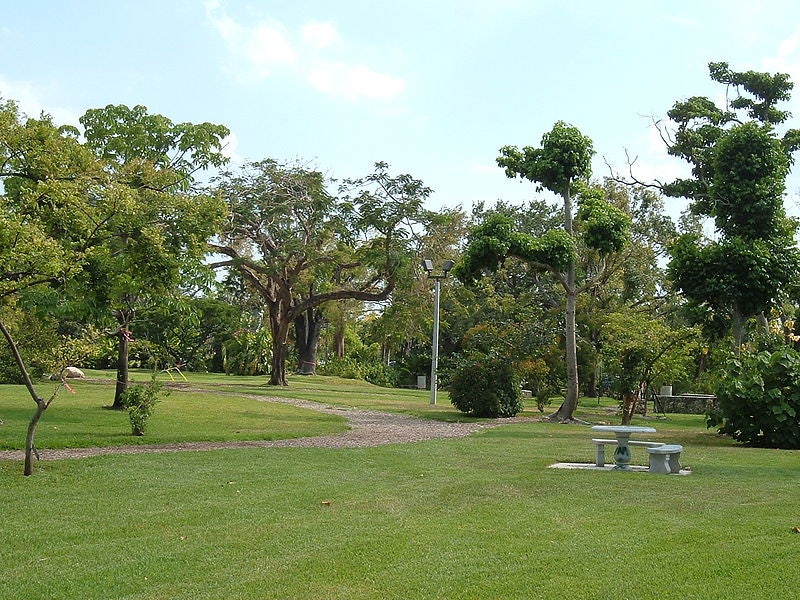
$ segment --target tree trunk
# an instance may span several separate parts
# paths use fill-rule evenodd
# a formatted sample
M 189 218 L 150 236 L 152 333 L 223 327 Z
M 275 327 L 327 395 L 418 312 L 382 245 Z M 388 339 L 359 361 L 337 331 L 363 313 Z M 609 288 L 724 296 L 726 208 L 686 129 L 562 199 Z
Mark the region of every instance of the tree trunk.
M 322 327 L 325 321 L 322 311 L 309 308 L 302 314 L 296 317 L 294 321 L 295 329 L 295 345 L 298 352 L 298 360 L 297 373 L 305 375 L 314 375 L 317 362 L 317 353 Z
M 566 397 L 558 411 L 549 417 L 550 421 L 567 422 L 573 421 L 573 416 L 578 403 L 579 389 L 577 362 L 576 321 L 576 298 L 577 292 L 575 282 L 576 277 L 574 259 L 568 265 L 564 287 L 566 295 L 565 322 L 565 339 L 567 384 Z M 572 202 L 568 186 L 562 194 L 564 201 L 564 229 L 572 236 Z
M 27 476 L 31 475 L 33 470 L 33 460 L 35 435 L 37 426 L 44 411 L 49 407 L 50 401 L 46 401 L 40 397 L 36 391 L 26 366 L 13 337 L 4 324 L 0 320 L 0 330 L 5 338 L 11 352 L 19 369 L 26 387 L 31 397 L 38 406 L 28 426 L 25 445 L 24 475 Z
M 345 352 L 345 333 L 344 326 L 339 326 L 334 333 L 333 343 L 333 347 L 334 355 L 338 358 L 344 358 Z
M 632 419 L 638 399 L 638 394 L 633 391 L 626 391 L 623 395 L 622 418 L 622 425 L 630 425 L 632 420 Z
M 129 382 L 129 350 L 131 338 L 130 325 L 134 318 L 135 312 L 132 307 L 135 301 L 135 296 L 126 296 L 125 301 L 127 307 L 115 311 L 115 315 L 118 325 L 118 329 L 114 336 L 118 338 L 117 376 L 116 381 L 115 394 L 112 409 L 121 410 L 125 408 L 122 398 L 123 393 L 127 390 Z
M 27 476 L 31 475 L 33 471 L 33 456 L 35 449 L 35 435 L 38 424 L 42 415 L 49 405 L 41 398 L 36 398 L 37 408 L 28 426 L 25 445 L 24 466 L 24 475 Z
M 129 381 L 129 350 L 130 334 L 126 325 L 121 326 L 115 335 L 119 338 L 118 349 L 117 372 L 115 392 L 114 400 L 112 408 L 116 410 L 121 410 L 125 408 L 123 400 L 123 393 L 127 390 Z
M 592 398 L 597 398 L 599 394 L 597 387 L 597 368 L 596 363 L 588 370 L 586 385 L 586 393 L 587 397 Z
M 549 417 L 550 420 L 560 422 L 568 422 L 573 420 L 573 416 L 578 404 L 578 377 L 575 311 L 576 299 L 574 284 L 567 292 L 565 318 L 565 342 L 567 382 L 566 396 L 564 401 L 556 413 Z M 570 270 L 574 283 L 574 265 L 571 265 Z
M 272 343 L 271 372 L 268 385 L 288 386 L 286 374 L 286 348 L 290 324 L 290 319 L 288 313 L 283 307 L 283 302 L 269 302 L 269 314 Z

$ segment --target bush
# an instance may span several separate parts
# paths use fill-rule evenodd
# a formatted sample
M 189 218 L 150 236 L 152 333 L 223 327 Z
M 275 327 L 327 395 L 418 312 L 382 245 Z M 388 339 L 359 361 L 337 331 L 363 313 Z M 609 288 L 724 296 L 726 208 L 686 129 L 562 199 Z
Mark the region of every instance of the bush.
M 493 418 L 514 416 L 522 410 L 522 397 L 520 380 L 516 370 L 510 362 L 499 358 L 479 357 L 464 360 L 452 373 L 449 388 L 451 403 L 459 410 L 472 416 Z
M 325 365 L 319 368 L 321 374 L 341 377 L 348 379 L 361 379 L 378 386 L 385 387 L 393 387 L 397 384 L 398 374 L 396 369 L 375 360 L 363 362 L 351 357 L 336 358 L 326 361 Z
M 132 428 L 132 435 L 139 436 L 143 436 L 148 422 L 155 410 L 155 406 L 160 400 L 159 396 L 162 395 L 162 384 L 155 382 L 155 376 L 149 384 L 139 384 L 131 386 L 123 393 L 122 398 L 123 404 L 128 411 L 130 421 Z
M 752 446 L 791 449 L 800 449 L 800 353 L 788 347 L 783 347 L 773 352 L 765 351 L 732 358 L 726 368 L 728 376 L 721 380 L 716 390 L 719 407 L 707 415 L 707 427 L 718 427 L 720 433 L 730 435 L 738 441 Z

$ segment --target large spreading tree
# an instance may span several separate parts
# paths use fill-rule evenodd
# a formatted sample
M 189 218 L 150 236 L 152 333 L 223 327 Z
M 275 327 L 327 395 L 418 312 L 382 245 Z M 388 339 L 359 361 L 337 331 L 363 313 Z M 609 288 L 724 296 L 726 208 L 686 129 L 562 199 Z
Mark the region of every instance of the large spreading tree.
M 268 307 L 272 346 L 270 385 L 287 385 L 286 366 L 288 338 L 292 324 L 300 323 L 299 332 L 309 341 L 314 339 L 318 308 L 329 302 L 352 299 L 364 302 L 386 300 L 400 283 L 414 275 L 413 255 L 408 251 L 408 238 L 414 225 L 426 219 L 422 205 L 431 190 L 409 175 L 390 176 L 386 163 L 377 163 L 373 174 L 346 183 L 338 196 L 329 191 L 330 183 L 324 174 L 303 164 L 283 164 L 271 159 L 246 164 L 238 173 L 226 172 L 215 181 L 215 191 L 228 205 L 229 221 L 213 250 L 226 257 L 214 266 L 234 268 Z M 308 371 L 315 361 L 312 353 L 298 358 Z M 312 344 L 306 347 L 313 351 L 317 346 Z

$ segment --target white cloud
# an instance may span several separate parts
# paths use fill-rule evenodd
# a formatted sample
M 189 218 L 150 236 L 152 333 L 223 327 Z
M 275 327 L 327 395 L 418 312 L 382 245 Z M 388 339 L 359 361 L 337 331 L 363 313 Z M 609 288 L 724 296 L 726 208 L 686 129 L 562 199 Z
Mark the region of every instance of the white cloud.
M 376 72 L 363 65 L 356 65 L 332 62 L 320 62 L 312 67 L 307 74 L 307 81 L 315 88 L 329 95 L 350 100 L 354 100 L 362 97 L 380 99 L 390 99 L 400 94 L 405 88 L 405 80 Z
M 302 38 L 306 44 L 317 49 L 322 49 L 335 44 L 341 41 L 339 34 L 335 27 L 329 23 L 309 22 L 302 29 Z
M 781 42 L 778 51 L 777 56 L 765 58 L 763 62 L 764 69 L 770 72 L 775 72 L 788 73 L 794 82 L 800 81 L 800 54 L 797 49 L 800 49 L 800 27 L 791 36 Z
M 265 23 L 257 26 L 246 33 L 242 48 L 245 57 L 257 68 L 258 72 L 264 75 L 269 75 L 274 67 L 278 65 L 289 65 L 295 62 L 296 56 L 287 31 L 278 23 Z
M 230 55 L 229 71 L 239 79 L 262 79 L 269 76 L 279 68 L 289 69 L 299 74 L 312 88 L 331 96 L 351 101 L 362 99 L 392 100 L 405 91 L 406 83 L 403 78 L 383 73 L 370 66 L 344 60 L 332 61 L 324 54 L 325 50 L 335 45 L 347 47 L 335 27 L 329 23 L 309 21 L 295 35 L 283 24 L 274 20 L 263 20 L 254 24 L 238 22 L 227 14 L 219 0 L 210 0 L 205 4 L 207 18 L 226 44 Z
M 270 75 L 275 67 L 286 65 L 290 65 L 296 61 L 296 55 L 289 33 L 282 24 L 276 21 L 265 21 L 252 26 L 246 26 L 237 22 L 226 14 L 217 0 L 206 2 L 206 11 L 207 17 L 227 46 L 235 65 L 246 65 L 256 76 L 263 77 Z
M 68 109 L 61 107 L 48 105 L 46 100 L 47 92 L 27 81 L 11 81 L 0 77 L 0 96 L 4 100 L 14 100 L 25 115 L 31 118 L 38 119 L 43 111 L 51 116 L 55 125 L 79 125 L 79 115 Z

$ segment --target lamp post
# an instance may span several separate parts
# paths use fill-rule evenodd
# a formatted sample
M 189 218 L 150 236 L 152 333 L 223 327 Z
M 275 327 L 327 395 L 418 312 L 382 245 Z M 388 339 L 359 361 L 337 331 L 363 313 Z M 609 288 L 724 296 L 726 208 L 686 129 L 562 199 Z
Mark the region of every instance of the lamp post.
M 454 265 L 453 260 L 447 260 L 442 263 L 441 273 L 434 275 L 434 265 L 432 260 L 426 259 L 422 262 L 423 268 L 431 279 L 435 282 L 434 318 L 432 348 L 431 380 L 430 383 L 430 405 L 436 405 L 437 385 L 438 350 L 439 332 L 439 311 L 440 303 L 441 281 L 445 279 Z

